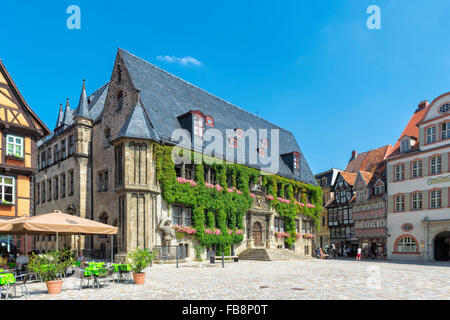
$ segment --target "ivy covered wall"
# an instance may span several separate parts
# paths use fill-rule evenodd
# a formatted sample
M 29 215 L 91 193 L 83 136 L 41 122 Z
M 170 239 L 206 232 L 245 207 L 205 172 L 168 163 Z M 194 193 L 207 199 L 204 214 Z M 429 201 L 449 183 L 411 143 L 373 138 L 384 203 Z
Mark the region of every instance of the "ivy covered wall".
M 176 231 L 192 234 L 204 246 L 208 248 L 213 244 L 222 248 L 242 242 L 244 237 L 243 233 L 245 213 L 253 206 L 253 196 L 249 190 L 250 182 L 256 184 L 261 174 L 259 170 L 232 163 L 215 164 L 209 165 L 204 163 L 195 165 L 195 180 L 188 180 L 177 177 L 174 163 L 172 159 L 172 146 L 155 145 L 156 169 L 157 178 L 160 184 L 162 197 L 168 204 L 180 204 L 192 207 L 193 230 L 180 228 Z M 320 228 L 319 216 L 322 210 L 322 188 L 274 175 L 262 175 L 262 182 L 268 191 L 267 197 L 270 201 L 270 206 L 284 218 L 285 230 L 290 235 L 284 239 L 288 245 L 292 245 L 297 239 L 295 219 L 302 215 L 310 217 L 315 221 L 317 227 Z M 208 167 L 215 172 L 217 184 L 213 185 L 205 182 L 204 175 L 205 169 Z M 184 150 L 182 152 L 191 152 L 191 159 L 199 155 L 193 152 Z M 300 192 L 301 196 L 299 203 L 294 195 Z M 231 185 L 227 185 L 227 175 L 231 177 Z M 308 204 L 308 194 L 310 198 Z

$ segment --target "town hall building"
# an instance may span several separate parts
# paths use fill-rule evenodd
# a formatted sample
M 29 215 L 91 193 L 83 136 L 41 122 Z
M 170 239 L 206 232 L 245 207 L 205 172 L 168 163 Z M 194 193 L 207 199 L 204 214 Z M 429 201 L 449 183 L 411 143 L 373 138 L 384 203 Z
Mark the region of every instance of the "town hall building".
M 79 103 L 75 108 L 67 101 L 65 107 L 60 107 L 53 135 L 40 143 L 38 147 L 39 171 L 36 177 L 35 200 L 35 214 L 48 213 L 54 209 L 119 227 L 119 233 L 114 238 L 114 254 L 120 258 L 135 248 L 183 247 L 187 259 L 194 257 L 197 243 L 194 237 L 175 237 L 163 226 L 193 227 L 196 207 L 165 201 L 163 189 L 165 177 L 158 177 L 160 170 L 157 159 L 157 146 L 175 146 L 179 141 L 173 134 L 175 130 L 184 130 L 190 137 L 203 139 L 212 128 L 224 133 L 224 147 L 239 151 L 242 144 L 246 153 L 256 152 L 259 161 L 251 164 L 246 156 L 242 166 L 264 171 L 263 160 L 275 156 L 279 164 L 275 171 L 266 172 L 281 178 L 275 197 L 282 203 L 321 210 L 322 195 L 312 193 L 317 184 L 303 153 L 292 133 L 223 100 L 119 48 L 110 81 L 90 95 L 86 93 L 87 84 L 83 82 Z M 272 187 L 263 186 L 266 176 L 262 174 L 257 181 L 252 181 L 250 188 L 253 203 L 248 211 L 236 214 L 243 214 L 243 242 L 232 246 L 232 254 L 237 255 L 251 248 L 281 249 L 301 257 L 312 253 L 314 219 L 309 215 L 298 215 L 293 226 L 268 203 L 277 200 L 269 194 Z M 44 236 L 35 238 L 35 249 L 43 251 L 53 249 L 57 240 L 67 247 L 84 250 L 86 255 L 109 258 L 110 239 L 102 236 L 53 238 Z M 183 163 L 175 165 L 176 180 L 183 187 L 186 182 L 196 186 L 197 166 Z M 250 129 L 257 131 L 265 129 L 279 132 L 279 144 L 270 135 L 258 137 L 258 146 L 247 147 L 246 134 Z M 204 171 L 204 183 L 213 188 L 219 188 L 220 176 L 209 168 Z M 229 193 L 241 193 L 236 188 L 236 176 L 226 176 Z M 287 228 L 298 236 L 291 245 L 287 245 L 284 240 Z M 307 186 L 291 191 L 287 181 Z M 224 152 L 218 152 L 213 156 L 227 160 Z M 231 128 L 235 134 L 229 138 L 224 132 Z M 231 226 L 234 221 L 227 221 L 234 236 L 236 232 Z M 197 150 L 190 143 L 184 149 Z M 220 221 L 220 213 L 216 212 L 215 222 Z M 210 221 L 210 214 L 205 221 Z

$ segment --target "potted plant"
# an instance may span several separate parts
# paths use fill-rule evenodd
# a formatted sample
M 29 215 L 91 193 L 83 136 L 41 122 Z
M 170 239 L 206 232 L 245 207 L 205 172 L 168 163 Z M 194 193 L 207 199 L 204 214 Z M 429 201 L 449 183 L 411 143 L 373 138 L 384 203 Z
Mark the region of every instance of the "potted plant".
M 135 284 L 142 285 L 145 281 L 145 272 L 143 272 L 152 262 L 156 256 L 156 252 L 153 252 L 148 249 L 135 249 L 129 253 L 128 258 L 130 262 L 131 266 L 131 271 L 133 272 L 133 276 Z
M 46 283 L 48 291 L 48 294 L 58 294 L 61 292 L 63 280 L 62 278 L 68 267 L 72 265 L 74 260 L 72 256 L 66 252 L 57 251 L 53 251 L 45 254 L 33 255 L 28 265 L 28 269 L 30 272 L 38 274 Z

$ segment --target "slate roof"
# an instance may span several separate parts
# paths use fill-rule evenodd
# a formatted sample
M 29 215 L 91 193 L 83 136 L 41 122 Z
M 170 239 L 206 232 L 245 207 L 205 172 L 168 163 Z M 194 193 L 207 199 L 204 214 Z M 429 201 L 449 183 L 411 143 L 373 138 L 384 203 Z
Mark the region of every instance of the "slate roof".
M 300 176 L 295 176 L 289 167 L 279 156 L 279 168 L 277 172 L 271 172 L 288 178 L 305 182 L 310 184 L 318 185 L 304 156 L 295 138 L 292 133 L 223 100 L 161 69 L 141 59 L 126 51 L 119 49 L 119 53 L 123 60 L 136 89 L 140 90 L 142 105 L 155 132 L 161 141 L 175 143 L 171 138 L 172 132 L 176 129 L 182 129 L 178 117 L 190 111 L 200 110 L 205 116 L 210 116 L 214 118 L 214 128 L 222 131 L 225 137 L 225 130 L 239 128 L 245 131 L 249 129 L 267 129 L 269 144 L 272 147 L 270 130 L 279 129 L 279 155 L 295 152 L 300 153 Z M 245 166 L 247 166 L 265 170 L 264 165 L 260 163 L 256 164 L 249 164 L 247 155 Z M 224 158 L 223 154 L 216 153 L 215 157 Z
M 62 105 L 61 103 L 59 112 L 58 116 L 57 121 L 55 128 L 59 127 L 62 123 L 64 115 L 63 108 L 62 110 Z
M 86 94 L 85 81 L 83 80 L 82 92 L 81 93 L 79 103 L 77 108 L 74 113 L 74 118 L 75 116 L 91 119 L 88 102 L 87 96 Z
M 129 138 L 145 139 L 150 140 L 159 141 L 149 120 L 143 108 L 139 102 L 134 108 L 130 114 L 130 115 L 118 134 L 117 139 L 126 137 Z
M 90 119 L 97 120 L 99 119 L 102 113 L 105 101 L 109 86 L 109 82 L 98 89 L 92 94 L 88 98 L 88 104 Z M 64 124 L 63 130 L 69 128 L 73 123 L 74 114 L 76 110 L 73 110 L 70 108 L 68 98 L 67 101 L 65 110 L 61 115 L 61 109 L 58 115 L 57 125 L 54 129 L 58 128 L 58 124 L 60 125 Z M 55 137 L 55 133 L 53 133 L 44 139 L 37 142 L 37 147 L 39 147 Z M 61 121 L 58 120 L 61 119 Z

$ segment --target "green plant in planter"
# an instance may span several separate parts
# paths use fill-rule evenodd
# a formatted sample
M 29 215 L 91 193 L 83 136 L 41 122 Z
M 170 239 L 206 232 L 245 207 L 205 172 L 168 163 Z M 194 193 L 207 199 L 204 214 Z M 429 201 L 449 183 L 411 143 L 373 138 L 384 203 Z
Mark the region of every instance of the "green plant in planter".
M 156 252 L 153 252 L 148 249 L 135 249 L 128 254 L 128 259 L 130 262 L 131 266 L 131 270 L 135 273 L 143 273 L 143 272 L 152 262 L 156 257 Z
M 44 281 L 53 281 L 62 279 L 63 274 L 65 273 L 68 267 L 72 265 L 74 260 L 71 255 L 69 251 L 53 251 L 45 254 L 33 255 L 28 265 L 28 269 L 30 272 L 38 274 L 42 279 Z

